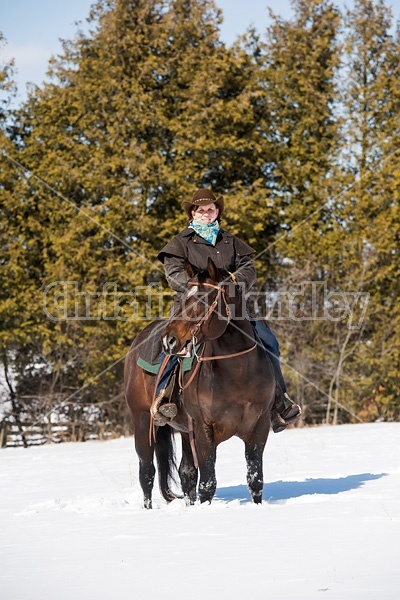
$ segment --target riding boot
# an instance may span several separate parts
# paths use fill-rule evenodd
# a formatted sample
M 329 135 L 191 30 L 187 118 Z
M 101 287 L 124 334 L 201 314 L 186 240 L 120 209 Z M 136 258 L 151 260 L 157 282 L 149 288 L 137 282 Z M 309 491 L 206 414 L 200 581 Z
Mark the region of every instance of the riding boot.
M 290 398 L 287 392 L 282 392 L 279 385 L 277 385 L 274 405 L 271 410 L 271 423 L 274 433 L 278 433 L 284 430 L 289 425 L 298 421 L 302 413 L 301 407 Z
M 287 425 L 283 419 L 279 414 L 273 407 L 271 410 L 271 425 L 274 432 L 274 433 L 278 433 L 286 429 L 288 425 Z
M 177 414 L 178 410 L 176 404 L 172 402 L 166 402 L 160 406 L 158 410 L 158 411 L 161 415 L 170 419 L 173 419 Z

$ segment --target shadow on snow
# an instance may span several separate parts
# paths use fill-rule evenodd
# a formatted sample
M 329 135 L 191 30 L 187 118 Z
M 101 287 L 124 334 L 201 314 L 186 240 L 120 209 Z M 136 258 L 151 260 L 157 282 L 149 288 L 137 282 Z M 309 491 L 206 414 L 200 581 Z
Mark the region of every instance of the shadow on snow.
M 308 495 L 319 494 L 331 495 L 353 490 L 357 489 L 363 486 L 365 482 L 382 478 L 387 475 L 385 473 L 377 474 L 365 473 L 330 479 L 317 478 L 319 479 L 307 479 L 304 481 L 280 481 L 264 484 L 263 491 L 263 499 L 269 502 L 278 502 L 289 499 Z M 235 486 L 217 488 L 215 498 L 227 501 L 237 500 L 250 502 L 250 496 L 246 485 L 239 485 Z

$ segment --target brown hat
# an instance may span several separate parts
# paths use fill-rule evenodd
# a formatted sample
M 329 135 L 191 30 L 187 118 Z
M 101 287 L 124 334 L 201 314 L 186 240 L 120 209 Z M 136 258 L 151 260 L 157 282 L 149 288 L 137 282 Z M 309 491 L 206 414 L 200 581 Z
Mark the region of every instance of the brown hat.
M 191 201 L 186 200 L 181 203 L 185 211 L 190 218 L 192 217 L 191 212 L 192 205 L 196 206 L 206 205 L 214 202 L 219 209 L 219 218 L 222 214 L 224 209 L 224 200 L 222 196 L 217 199 L 211 190 L 206 188 L 201 188 L 196 191 L 193 196 Z

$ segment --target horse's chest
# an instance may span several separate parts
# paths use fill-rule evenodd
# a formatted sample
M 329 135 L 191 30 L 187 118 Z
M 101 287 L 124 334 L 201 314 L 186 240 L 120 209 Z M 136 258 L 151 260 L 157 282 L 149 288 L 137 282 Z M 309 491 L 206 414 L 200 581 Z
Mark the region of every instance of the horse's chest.
M 185 402 L 185 406 L 190 414 L 194 417 L 200 418 L 209 423 L 220 423 L 223 428 L 227 423 L 230 429 L 232 422 L 240 426 L 245 421 L 249 423 L 254 424 L 265 411 L 267 404 L 265 395 L 250 386 L 244 386 L 240 387 L 232 385 L 232 381 L 223 381 L 217 381 L 214 385 L 199 385 Z

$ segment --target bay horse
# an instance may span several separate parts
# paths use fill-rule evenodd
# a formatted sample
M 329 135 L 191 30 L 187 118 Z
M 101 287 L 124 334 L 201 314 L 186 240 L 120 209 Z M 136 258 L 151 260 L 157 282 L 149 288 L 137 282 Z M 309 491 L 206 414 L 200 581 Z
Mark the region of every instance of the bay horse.
M 266 351 L 256 340 L 253 326 L 247 316 L 243 291 L 234 283 L 226 281 L 224 272 L 219 272 L 210 258 L 206 270 L 198 273 L 188 262 L 186 268 L 190 279 L 182 296 L 179 307 L 167 322 L 159 320 L 148 325 L 135 339 L 126 357 L 124 375 L 126 400 L 132 415 L 134 428 L 135 448 L 139 458 L 139 478 L 146 508 L 152 508 L 152 490 L 155 476 L 154 453 L 157 460 L 160 490 L 163 497 L 168 502 L 178 497 L 171 489 L 174 474 L 173 429 L 179 431 L 182 439 L 182 456 L 178 471 L 183 494 L 188 504 L 194 504 L 199 473 L 198 495 L 201 503 L 212 501 L 217 485 L 215 470 L 217 445 L 236 435 L 244 441 L 247 470 L 247 483 L 252 501 L 257 504 L 262 502 L 263 480 L 263 454 L 270 428 L 270 411 L 274 402 L 276 381 L 272 365 Z M 181 357 L 191 352 L 196 354 L 192 371 L 181 375 L 170 400 L 178 406 L 177 415 L 164 426 L 152 426 L 150 410 L 154 396 L 155 376 L 144 371 L 137 363 L 139 347 L 150 335 L 162 335 L 164 353 Z

